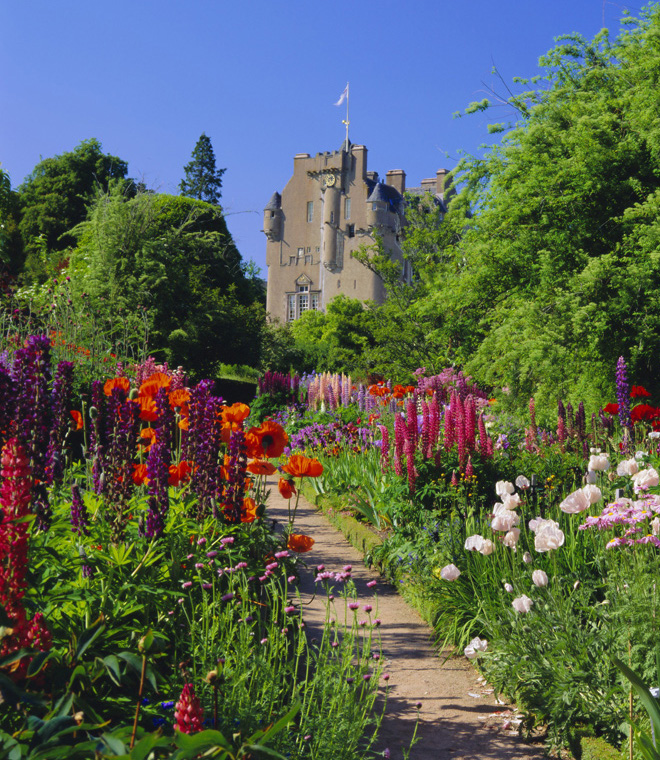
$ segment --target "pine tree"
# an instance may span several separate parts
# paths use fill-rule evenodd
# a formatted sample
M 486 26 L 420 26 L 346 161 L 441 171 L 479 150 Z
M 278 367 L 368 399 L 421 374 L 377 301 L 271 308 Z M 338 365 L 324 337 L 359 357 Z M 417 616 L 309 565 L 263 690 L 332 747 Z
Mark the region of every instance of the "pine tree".
M 202 133 L 192 153 L 192 160 L 184 167 L 185 177 L 181 182 L 179 188 L 183 195 L 217 205 L 221 196 L 222 176 L 227 169 L 216 169 L 216 160 L 210 138 Z

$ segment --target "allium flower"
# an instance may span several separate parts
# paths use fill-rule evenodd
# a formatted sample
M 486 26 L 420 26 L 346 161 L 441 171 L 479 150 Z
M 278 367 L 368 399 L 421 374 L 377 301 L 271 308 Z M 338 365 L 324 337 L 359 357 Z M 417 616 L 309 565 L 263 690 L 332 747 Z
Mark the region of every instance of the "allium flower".
M 174 716 L 174 729 L 186 734 L 191 734 L 201 731 L 203 727 L 203 710 L 199 700 L 195 694 L 193 684 L 186 683 L 183 688 L 179 700 L 176 705 Z
M 543 570 L 537 569 L 532 572 L 532 580 L 534 584 L 538 587 L 544 587 L 548 585 L 548 576 Z
M 453 564 L 450 564 L 442 568 L 440 575 L 441 579 L 448 581 L 455 581 L 461 574 L 460 570 Z
M 527 595 L 523 595 L 513 600 L 512 605 L 516 612 L 521 613 L 528 613 L 533 605 L 533 601 Z

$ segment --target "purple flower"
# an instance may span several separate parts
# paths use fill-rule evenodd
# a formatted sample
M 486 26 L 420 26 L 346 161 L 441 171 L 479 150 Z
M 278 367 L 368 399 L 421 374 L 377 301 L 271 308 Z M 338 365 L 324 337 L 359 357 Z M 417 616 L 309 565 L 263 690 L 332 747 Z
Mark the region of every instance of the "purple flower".
M 369 613 L 373 610 L 372 606 L 373 605 L 368 604 L 364 605 L 364 610 L 368 613 Z
M 89 535 L 88 524 L 88 514 L 78 485 L 75 482 L 71 487 L 72 500 L 71 509 L 71 519 L 72 531 L 78 535 Z
M 373 580 L 371 581 L 370 581 L 366 584 L 368 588 L 372 588 L 376 586 L 377 585 L 377 581 Z
M 351 602 L 348 604 L 348 608 L 354 611 L 358 609 L 359 609 L 359 604 L 356 602 Z
M 295 612 L 296 607 L 291 605 L 284 608 L 284 612 L 288 614 Z
M 623 428 L 631 428 L 630 405 L 630 389 L 627 377 L 627 366 L 623 356 L 620 356 L 617 362 L 616 369 L 616 391 L 617 401 L 619 406 L 618 413 L 620 423 Z
M 234 598 L 235 594 L 234 595 L 233 591 L 222 596 L 221 599 L 222 602 L 226 602 L 230 601 Z

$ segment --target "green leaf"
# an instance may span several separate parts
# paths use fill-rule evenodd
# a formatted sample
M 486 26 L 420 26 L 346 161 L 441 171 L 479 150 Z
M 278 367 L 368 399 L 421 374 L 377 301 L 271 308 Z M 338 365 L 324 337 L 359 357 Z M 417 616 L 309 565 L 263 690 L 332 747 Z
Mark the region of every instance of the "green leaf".
M 118 658 L 114 655 L 109 655 L 101 659 L 111 679 L 115 684 L 120 685 L 121 681 L 121 677 L 120 664 Z
M 257 756 L 271 758 L 274 760 L 287 760 L 284 756 L 272 749 L 260 744 L 246 744 L 241 747 L 238 757 L 242 757 L 247 753 L 258 753 Z
M 78 645 L 76 649 L 75 656 L 76 661 L 80 659 L 82 655 L 87 649 L 100 635 L 105 630 L 106 625 L 103 619 L 99 619 L 95 624 L 85 630 L 78 640 Z
M 639 676 L 621 661 L 612 656 L 611 658 L 616 667 L 619 669 L 630 682 L 637 695 L 648 714 L 655 732 L 656 736 L 660 738 L 660 707 L 657 700 L 652 696 L 647 687 Z
M 32 659 L 28 666 L 27 673 L 27 677 L 32 677 L 38 674 L 42 669 L 50 658 L 51 657 L 51 653 L 47 651 L 38 652 Z
M 200 751 L 212 747 L 221 747 L 230 751 L 231 746 L 223 734 L 215 730 L 207 730 L 191 735 L 176 731 L 175 734 L 175 745 L 187 752 L 193 751 Z

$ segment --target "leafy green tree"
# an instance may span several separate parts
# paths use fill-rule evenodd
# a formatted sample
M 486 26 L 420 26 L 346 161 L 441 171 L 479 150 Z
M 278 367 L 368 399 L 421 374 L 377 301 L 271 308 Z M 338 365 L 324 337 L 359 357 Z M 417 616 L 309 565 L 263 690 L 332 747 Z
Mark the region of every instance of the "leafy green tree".
M 503 140 L 482 158 L 469 158 L 460 166 L 458 181 L 464 183 L 452 224 L 461 234 L 445 245 L 444 254 L 453 263 L 451 268 L 436 267 L 426 299 L 451 347 L 450 358 L 486 384 L 508 387 L 511 403 L 521 409 L 532 394 L 548 412 L 555 409 L 557 396 L 599 404 L 613 392 L 614 365 L 619 354 L 629 359 L 634 380 L 660 392 L 660 277 L 658 211 L 660 178 L 660 93 L 655 84 L 660 76 L 660 8 L 654 4 L 636 21 L 628 19 L 628 29 L 613 43 L 604 30 L 591 43 L 576 34 L 566 37 L 540 61 L 545 73 L 539 85 L 509 99 L 518 119 Z
M 103 153 L 101 143 L 93 138 L 81 142 L 73 151 L 42 160 L 18 189 L 22 216 L 19 226 L 26 256 L 27 279 L 41 280 L 48 274 L 44 256 L 56 259 L 56 266 L 63 257 L 61 253 L 76 243 L 72 229 L 85 219 L 88 205 L 93 199 L 98 188 L 105 190 L 111 180 L 124 180 L 128 169 L 127 163 L 115 156 Z
M 183 364 L 195 376 L 212 376 L 219 363 L 257 365 L 260 357 L 261 334 L 265 317 L 264 307 L 254 298 L 253 284 L 244 276 L 242 261 L 227 229 L 221 210 L 215 206 L 186 197 L 141 193 L 131 198 L 118 182 L 106 193 L 100 194 L 90 210 L 88 220 L 77 228 L 79 243 L 72 257 L 71 272 L 73 285 L 79 301 L 117 332 L 126 330 L 132 322 L 145 320 L 149 329 L 151 349 L 173 365 Z
M 22 263 L 22 245 L 18 229 L 19 207 L 17 194 L 11 190 L 11 182 L 8 174 L 0 168 L 0 274 L 7 275 L 16 275 Z
M 192 160 L 184 167 L 185 177 L 180 184 L 180 190 L 183 195 L 217 205 L 220 201 L 222 185 L 222 177 L 227 169 L 216 169 L 216 160 L 214 151 L 209 137 L 202 133 L 192 153 Z

